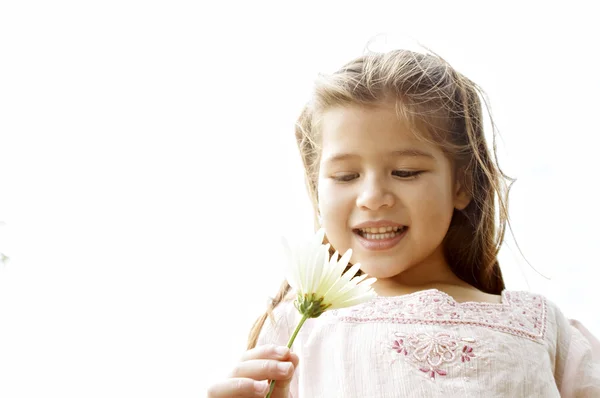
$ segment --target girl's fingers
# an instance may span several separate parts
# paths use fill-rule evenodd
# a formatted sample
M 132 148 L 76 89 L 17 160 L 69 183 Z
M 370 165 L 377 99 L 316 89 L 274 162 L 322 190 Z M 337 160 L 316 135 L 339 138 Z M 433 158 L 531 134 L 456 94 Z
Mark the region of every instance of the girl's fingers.
M 295 369 L 298 367 L 299 359 L 298 355 L 296 353 L 292 352 L 290 352 L 290 359 L 289 359 L 292 363 Z
M 246 378 L 230 378 L 212 385 L 209 389 L 207 395 L 208 398 L 229 398 L 233 397 L 246 398 L 264 398 L 268 392 L 269 386 L 267 381 L 258 381 Z
M 242 356 L 241 360 L 244 361 L 255 359 L 263 359 L 284 360 L 288 360 L 288 358 L 290 351 L 286 346 L 266 345 L 261 345 L 263 346 L 258 346 L 245 352 Z
M 234 378 L 248 378 L 256 380 L 286 380 L 292 377 L 294 370 L 294 364 L 290 361 L 281 361 L 265 359 L 253 359 L 238 363 L 230 376 Z
M 242 357 L 242 360 L 231 373 L 230 378 L 215 384 L 208 390 L 208 398 L 259 397 L 264 398 L 268 392 L 270 380 L 277 380 L 272 398 L 287 397 L 289 385 L 295 370 L 299 362 L 299 357 L 285 346 L 265 345 L 246 351 Z

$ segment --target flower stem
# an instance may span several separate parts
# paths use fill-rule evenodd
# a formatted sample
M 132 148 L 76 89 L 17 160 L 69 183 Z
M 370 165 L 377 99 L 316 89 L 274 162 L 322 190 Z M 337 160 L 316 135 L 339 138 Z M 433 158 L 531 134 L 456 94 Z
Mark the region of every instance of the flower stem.
M 297 335 L 304 323 L 309 317 L 309 315 L 308 314 L 304 314 L 301 319 L 296 328 L 294 332 L 290 338 L 287 345 L 288 348 L 292 348 L 291 347 Z M 270 398 L 275 386 L 275 380 L 271 380 L 270 386 L 268 394 L 267 394 L 266 398 Z

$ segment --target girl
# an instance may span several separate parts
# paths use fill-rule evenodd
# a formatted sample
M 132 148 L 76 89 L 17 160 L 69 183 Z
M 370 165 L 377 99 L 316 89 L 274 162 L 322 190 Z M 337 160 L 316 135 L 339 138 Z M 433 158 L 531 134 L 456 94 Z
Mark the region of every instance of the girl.
M 277 380 L 272 397 L 466 397 L 600 397 L 600 343 L 579 323 L 568 320 L 554 304 L 541 295 L 506 290 L 497 258 L 508 220 L 506 178 L 485 143 L 480 88 L 439 57 L 403 50 L 386 53 L 372 53 L 355 59 L 334 74 L 318 79 L 314 95 L 297 122 L 296 137 L 305 168 L 308 190 L 314 204 L 317 225 L 325 229 L 327 241 L 340 253 L 353 249 L 352 261 L 362 263 L 362 271 L 379 280 L 373 285 L 378 297 L 367 303 L 326 313 L 305 323 L 290 352 L 285 346 L 298 320 L 293 303 L 294 293 L 285 282 L 268 310 L 252 328 L 248 350 L 229 378 L 210 387 L 209 397 L 265 397 L 269 380 Z

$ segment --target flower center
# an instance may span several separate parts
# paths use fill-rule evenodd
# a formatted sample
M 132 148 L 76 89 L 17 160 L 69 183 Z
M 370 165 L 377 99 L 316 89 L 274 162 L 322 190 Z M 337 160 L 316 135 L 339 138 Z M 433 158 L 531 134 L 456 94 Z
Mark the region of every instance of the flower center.
M 306 315 L 311 318 L 315 318 L 320 316 L 331 304 L 323 304 L 323 297 L 318 297 L 313 293 L 309 294 L 306 294 L 303 296 L 299 294 L 296 300 L 295 305 L 297 309 L 302 315 Z

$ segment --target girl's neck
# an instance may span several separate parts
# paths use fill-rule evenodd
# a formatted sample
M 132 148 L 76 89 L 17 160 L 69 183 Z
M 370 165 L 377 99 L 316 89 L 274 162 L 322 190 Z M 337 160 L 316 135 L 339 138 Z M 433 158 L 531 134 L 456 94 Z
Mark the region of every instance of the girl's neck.
M 396 290 L 400 291 L 421 290 L 425 288 L 432 288 L 430 286 L 447 285 L 470 286 L 455 275 L 452 271 L 444 256 L 442 247 L 440 247 L 419 263 L 413 265 L 399 274 L 388 278 L 379 279 L 373 286 L 375 290 L 388 290 L 392 291 Z
M 501 301 L 501 297 L 496 295 L 492 295 L 482 292 L 473 286 L 462 280 L 453 273 L 440 250 L 421 263 L 415 265 L 402 273 L 389 278 L 380 278 L 373 284 L 373 288 L 379 296 L 397 296 L 414 293 L 418 291 L 430 289 L 436 289 L 448 294 L 458 302 L 472 301 L 479 302 L 490 302 L 497 303 Z

